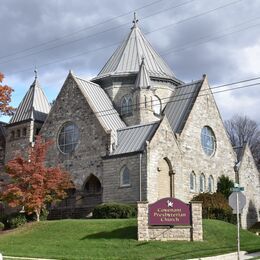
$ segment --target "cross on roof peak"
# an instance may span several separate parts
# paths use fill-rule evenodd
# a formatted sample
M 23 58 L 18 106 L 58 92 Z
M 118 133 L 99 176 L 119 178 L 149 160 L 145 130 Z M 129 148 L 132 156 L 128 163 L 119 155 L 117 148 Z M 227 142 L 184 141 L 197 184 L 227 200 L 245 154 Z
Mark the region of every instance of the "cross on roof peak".
M 137 24 L 139 20 L 136 18 L 136 12 L 134 12 L 134 17 L 133 22 L 134 26 L 132 27 L 137 27 Z

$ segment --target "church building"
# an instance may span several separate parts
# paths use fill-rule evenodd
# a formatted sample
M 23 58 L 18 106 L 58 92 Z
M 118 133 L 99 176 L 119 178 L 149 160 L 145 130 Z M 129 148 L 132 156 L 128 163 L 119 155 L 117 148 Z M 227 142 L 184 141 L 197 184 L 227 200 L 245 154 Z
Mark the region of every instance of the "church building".
M 22 151 L 34 142 L 35 135 L 39 134 L 45 139 L 55 141 L 48 153 L 46 164 L 52 166 L 59 164 L 70 173 L 75 189 L 71 190 L 68 198 L 61 203 L 52 213 L 75 217 L 84 216 L 98 203 L 115 202 L 134 204 L 138 201 L 154 202 L 160 198 L 172 196 L 188 203 L 195 194 L 216 191 L 218 179 L 221 175 L 225 175 L 245 188 L 247 203 L 242 215 L 242 225 L 246 228 L 260 220 L 260 196 L 259 175 L 249 148 L 245 146 L 239 161 L 231 144 L 209 85 L 208 79 L 205 74 L 198 80 L 186 83 L 177 78 L 172 70 L 153 48 L 143 35 L 135 19 L 130 33 L 109 59 L 96 77 L 90 80 L 81 78 L 70 71 L 53 105 L 50 106 L 38 80 L 37 76 L 10 121 L 5 127 L 6 142 L 5 147 L 5 163 L 13 158 L 18 151 Z

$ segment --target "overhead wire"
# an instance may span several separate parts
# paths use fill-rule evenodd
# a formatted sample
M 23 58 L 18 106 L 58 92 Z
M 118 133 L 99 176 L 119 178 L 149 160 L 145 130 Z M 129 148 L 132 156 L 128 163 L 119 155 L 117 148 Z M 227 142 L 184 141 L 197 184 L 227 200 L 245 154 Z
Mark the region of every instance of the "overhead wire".
M 260 82 L 234 87 L 230 89 L 219 90 L 214 92 L 213 90 L 218 89 L 229 86 L 245 83 L 252 81 L 259 80 L 260 78 L 260 77 L 255 77 L 253 78 L 247 79 L 229 83 L 215 86 L 207 89 L 203 89 L 198 92 L 200 92 L 197 96 L 196 91 L 194 91 L 180 94 L 160 99 L 161 101 L 162 99 L 161 105 L 166 105 L 170 103 L 173 103 L 191 99 L 192 98 L 194 98 L 194 96 L 185 97 L 182 96 L 188 96 L 186 95 L 195 94 L 197 98 L 203 96 L 208 95 L 212 95 L 220 93 L 232 91 L 247 88 L 256 86 L 260 86 Z M 94 112 L 93 110 L 93 114 L 97 117 L 103 117 L 115 114 L 119 114 L 117 110 L 114 108 L 110 109 L 108 109 Z M 128 106 L 133 108 L 137 106 L 140 108 L 145 108 L 145 104 L 148 102 L 139 102 L 130 106 Z M 176 87 L 178 88 L 184 88 L 190 85 L 194 84 L 198 84 L 199 81 L 195 81 L 197 82 L 193 82 L 182 85 Z M 179 97 L 183 97 L 184 98 L 179 99 L 175 99 Z M 144 107 L 139 106 L 144 104 Z M 210 92 L 208 93 L 201 93 L 203 92 Z M 174 99 L 175 100 L 170 100 L 170 99 Z M 84 117 L 87 118 L 89 117 Z
M 73 35 L 78 34 L 84 31 L 95 28 L 96 27 L 101 25 L 106 24 L 114 20 L 116 20 L 124 16 L 130 15 L 131 14 L 135 11 L 138 11 L 163 1 L 165 0 L 157 0 L 145 5 L 138 8 L 132 9 L 132 10 L 122 14 L 105 20 L 96 24 L 86 27 L 83 28 L 55 39 L 43 42 L 43 43 L 35 45 L 31 47 L 8 54 L 4 55 L 5 56 L 0 56 L 0 59 L 15 55 L 19 53 L 22 53 L 32 49 L 37 48 L 42 46 L 47 45 L 54 42 L 59 41 L 72 36 Z
M 158 28 L 145 33 L 145 35 L 162 30 L 163 30 L 171 26 L 178 25 L 197 18 L 208 14 L 227 7 L 229 6 L 237 3 L 242 1 L 244 0 L 238 0 L 222 5 L 218 7 L 214 8 L 198 14 L 181 20 Z M 53 49 L 72 43 L 98 35 L 102 33 L 108 32 L 118 28 L 129 24 L 130 23 L 126 23 L 119 26 L 114 27 L 88 36 L 65 43 L 59 45 L 53 46 L 49 48 L 32 53 L 17 57 L 6 61 L 0 62 L 0 64 L 6 64 L 11 62 L 17 60 L 31 56 Z M 169 10 L 169 8 L 162 10 L 151 15 L 146 16 L 139 19 L 145 19 L 149 17 L 151 17 L 159 13 L 164 12 Z M 195 0 L 191 0 L 186 2 L 182 4 L 183 5 L 191 2 Z M 113 45 L 120 44 L 122 41 L 118 42 L 113 44 Z M 179 5 L 172 7 L 173 9 L 182 5 Z M 108 48 L 112 45 L 109 45 L 109 47 L 105 46 L 100 48 Z M 81 52 L 79 55 L 86 54 L 85 52 Z M 68 58 L 74 57 L 73 58 L 77 56 L 77 55 L 74 55 Z M 63 58 L 59 60 L 63 61 Z M 42 65 L 38 66 L 41 67 Z M 93 51 L 92 49 L 91 52 Z M 56 63 L 58 62 L 53 62 Z
M 112 31 L 121 27 L 123 27 L 129 24 L 129 22 L 123 24 L 121 24 L 105 30 L 88 35 L 83 37 L 66 42 L 41 50 L 27 54 L 17 57 L 4 61 L 0 62 L 0 64 L 6 64 L 11 62 L 17 60 L 35 55 L 50 50 L 58 48 L 64 46 L 90 38 L 98 35 Z M 185 2 L 166 9 L 164 9 L 161 11 L 156 12 L 151 15 L 146 16 L 142 18 L 143 20 L 163 12 L 168 11 L 171 9 L 175 9 L 176 8 L 192 2 L 197 0 L 190 0 Z M 1 60 L 4 57 L 0 57 Z M 241 0 L 236 0 L 239 1 L 243 1 Z

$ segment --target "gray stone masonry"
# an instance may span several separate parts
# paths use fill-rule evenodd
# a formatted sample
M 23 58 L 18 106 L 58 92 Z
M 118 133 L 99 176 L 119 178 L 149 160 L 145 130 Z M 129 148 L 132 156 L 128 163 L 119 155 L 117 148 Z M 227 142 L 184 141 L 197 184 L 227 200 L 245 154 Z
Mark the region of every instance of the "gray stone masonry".
M 93 112 L 85 98 L 72 77 L 70 75 L 65 82 L 57 98 L 55 103 L 50 112 L 42 128 L 41 133 L 43 137 L 54 141 L 54 143 L 49 150 L 47 158 L 47 165 L 50 166 L 59 164 L 70 173 L 76 189 L 80 191 L 84 190 L 87 179 L 92 174 L 98 178 L 102 186 L 103 168 L 102 156 L 105 156 L 107 152 L 110 135 L 103 128 Z M 65 154 L 60 151 L 58 147 L 58 135 L 65 122 L 72 122 L 76 124 L 79 129 L 80 138 L 79 143 L 76 147 L 73 152 L 69 154 Z
M 260 211 L 259 213 L 260 207 L 260 194 L 259 173 L 254 162 L 251 152 L 248 145 L 246 145 L 243 156 L 242 160 L 240 164 L 238 173 L 240 186 L 245 188 L 243 193 L 246 197 L 246 204 L 242 212 L 241 217 L 241 224 L 243 228 L 249 228 L 256 222 L 260 221 Z
M 146 199 L 147 195 L 146 184 L 147 177 L 146 172 L 146 154 L 142 154 L 142 159 L 139 153 L 131 155 L 130 154 L 122 155 L 119 157 L 110 157 L 103 160 L 103 167 L 104 171 L 103 180 L 103 202 L 114 202 L 131 203 L 135 203 L 141 199 Z M 120 186 L 120 173 L 124 166 L 127 166 L 130 172 L 130 186 Z M 140 158 L 142 164 L 141 171 L 141 194 L 142 198 L 140 198 Z
M 137 220 L 138 226 L 138 240 L 141 241 L 157 240 L 166 241 L 171 240 L 194 241 L 203 241 L 202 216 L 202 206 L 201 202 L 191 202 L 192 226 L 177 226 L 173 227 L 165 226 L 148 226 L 148 202 L 138 202 L 138 216 Z

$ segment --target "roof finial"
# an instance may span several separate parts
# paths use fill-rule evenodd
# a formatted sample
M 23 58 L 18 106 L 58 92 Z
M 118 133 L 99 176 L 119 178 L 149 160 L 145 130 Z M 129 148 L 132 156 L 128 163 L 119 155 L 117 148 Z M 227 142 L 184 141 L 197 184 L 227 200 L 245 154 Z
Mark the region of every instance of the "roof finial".
M 37 79 L 37 71 L 36 66 L 34 71 L 35 75 L 35 79 Z
M 136 12 L 134 12 L 134 18 L 133 22 L 134 26 L 133 25 L 134 28 L 137 27 L 138 19 L 136 17 Z

